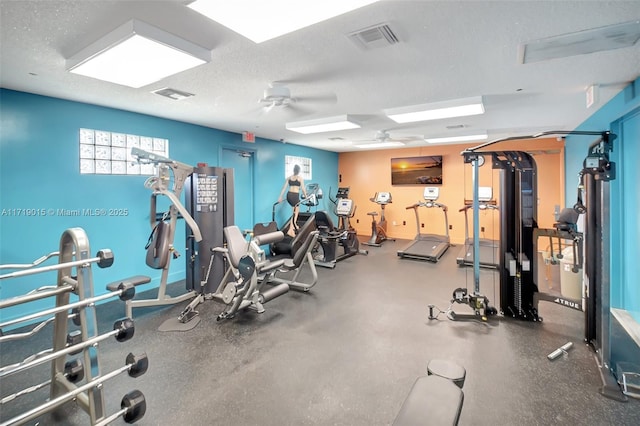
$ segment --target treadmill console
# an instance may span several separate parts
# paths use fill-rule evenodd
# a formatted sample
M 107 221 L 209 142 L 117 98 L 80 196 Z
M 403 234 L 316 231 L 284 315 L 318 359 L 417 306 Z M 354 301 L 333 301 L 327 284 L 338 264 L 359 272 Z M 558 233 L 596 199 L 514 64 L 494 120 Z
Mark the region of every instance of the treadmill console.
M 437 187 L 425 187 L 423 196 L 425 200 L 432 201 L 434 201 L 438 199 L 439 195 L 439 188 Z
M 376 203 L 381 204 L 387 204 L 392 202 L 392 198 L 390 193 L 388 192 L 377 192 L 372 200 Z

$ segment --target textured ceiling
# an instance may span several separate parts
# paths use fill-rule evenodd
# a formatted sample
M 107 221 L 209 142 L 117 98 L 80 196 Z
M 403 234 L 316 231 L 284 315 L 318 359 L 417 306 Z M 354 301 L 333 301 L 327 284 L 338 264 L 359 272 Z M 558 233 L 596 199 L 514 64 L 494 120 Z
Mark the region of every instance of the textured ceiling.
M 412 135 L 439 137 L 488 131 L 490 139 L 549 130 L 572 130 L 631 81 L 640 76 L 640 43 L 626 48 L 526 64 L 517 63 L 519 43 L 640 19 L 640 1 L 383 1 L 258 45 L 187 8 L 184 1 L 0 1 L 0 85 L 6 88 L 138 112 L 236 132 L 251 131 L 261 137 L 340 152 L 357 150 L 350 141 L 372 139 L 378 130 L 388 130 L 392 137 Z M 212 62 L 136 90 L 66 72 L 64 60 L 92 41 L 134 17 L 212 50 Z M 382 109 L 483 95 L 486 111 L 485 115 L 400 125 L 383 116 Z M 285 129 L 284 123 L 350 113 L 362 121 L 362 129 L 303 136 Z M 366 51 L 359 48 L 347 38 L 348 33 L 384 22 L 388 23 L 401 41 L 396 45 Z M 272 81 L 286 82 L 293 97 L 310 100 L 296 103 L 293 108 L 273 108 L 267 112 L 258 102 L 267 86 Z M 196 95 L 178 102 L 150 93 L 166 86 Z M 599 85 L 597 105 L 586 109 L 585 88 L 595 83 Z M 313 98 L 333 98 L 333 102 L 313 102 Z M 413 141 L 408 146 L 426 145 Z

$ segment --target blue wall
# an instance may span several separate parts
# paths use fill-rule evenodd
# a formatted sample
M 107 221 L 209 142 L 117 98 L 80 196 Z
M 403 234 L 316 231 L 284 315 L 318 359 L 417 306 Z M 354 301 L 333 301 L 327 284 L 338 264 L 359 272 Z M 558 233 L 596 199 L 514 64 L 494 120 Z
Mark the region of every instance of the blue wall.
M 640 193 L 638 185 L 640 181 L 640 139 L 638 135 L 637 127 L 640 104 L 640 79 L 639 77 L 576 129 L 579 130 L 610 130 L 619 136 L 613 143 L 614 150 L 610 158 L 617 164 L 617 178 L 610 183 L 610 208 L 611 216 L 609 225 L 611 233 L 610 255 L 611 275 L 611 306 L 629 311 L 640 325 L 640 285 L 638 279 L 640 275 L 640 264 L 637 260 L 638 246 L 640 239 L 640 225 L 638 209 L 640 205 Z M 596 138 L 572 136 L 566 138 L 566 206 L 572 206 L 575 202 L 577 176 L 587 152 L 588 145 Z M 629 118 L 634 117 L 635 131 L 624 132 L 621 123 Z M 623 340 L 631 340 L 617 338 L 614 333 L 611 343 L 615 358 L 616 346 L 623 345 Z
M 132 275 L 145 274 L 153 277 L 153 282 L 138 289 L 142 291 L 158 286 L 160 272 L 146 267 L 144 246 L 150 233 L 149 218 L 149 192 L 143 185 L 147 176 L 79 175 L 78 135 L 79 127 L 169 139 L 170 158 L 187 164 L 206 163 L 217 167 L 222 146 L 255 150 L 254 208 L 253 217 L 260 222 L 270 222 L 272 205 L 278 196 L 284 180 L 284 156 L 289 155 L 309 157 L 313 162 L 313 179 L 326 191 L 331 187 L 336 188 L 338 176 L 338 154 L 259 138 L 255 144 L 242 143 L 240 135 L 215 129 L 130 112 L 8 90 L 0 88 L 0 212 L 0 264 L 28 263 L 45 254 L 57 250 L 60 236 L 66 228 L 81 227 L 87 232 L 93 253 L 102 248 L 110 248 L 115 254 L 115 266 L 102 270 L 93 267 L 96 294 L 105 293 L 104 286 L 109 282 Z M 59 215 L 33 216 L 15 215 L 13 209 L 97 209 L 127 209 L 127 215 L 116 217 L 67 217 Z M 0 281 L 1 298 L 6 298 L 21 294 L 37 286 L 54 284 L 57 276 L 53 273 Z M 185 277 L 185 261 L 182 257 L 172 263 L 170 282 L 179 281 Z M 27 313 L 24 308 L 3 310 L 2 321 Z M 176 240 L 176 248 L 183 253 L 184 232 L 180 223 Z M 236 197 L 247 197 L 248 189 L 235 187 Z M 26 310 L 35 311 L 43 305 L 35 303 Z M 283 208 L 278 218 L 282 224 L 285 214 Z M 321 206 L 330 210 L 326 199 Z

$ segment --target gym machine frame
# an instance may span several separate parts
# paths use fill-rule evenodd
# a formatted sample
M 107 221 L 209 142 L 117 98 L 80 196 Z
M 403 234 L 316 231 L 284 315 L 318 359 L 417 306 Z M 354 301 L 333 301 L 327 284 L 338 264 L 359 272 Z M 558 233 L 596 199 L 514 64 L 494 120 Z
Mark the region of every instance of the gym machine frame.
M 585 321 L 585 341 L 595 350 L 595 358 L 603 384 L 599 393 L 608 398 L 623 402 L 628 400 L 627 396 L 623 393 L 613 375 L 610 360 L 611 353 L 610 344 L 610 233 L 609 225 L 610 217 L 610 181 L 616 178 L 616 164 L 609 160 L 609 154 L 613 149 L 613 142 L 617 136 L 608 132 L 581 132 L 580 134 L 597 135 L 601 137 L 590 145 L 579 176 L 580 180 L 576 202 L 574 209 L 579 213 L 585 214 L 584 266 L 587 285 L 586 292 Z M 583 190 L 586 203 L 583 203 L 582 192 Z
M 103 386 L 106 381 L 127 371 L 130 377 L 138 377 L 148 370 L 147 354 L 136 355 L 128 354 L 124 366 L 106 374 L 101 374 L 98 353 L 98 343 L 112 337 L 121 342 L 131 339 L 134 334 L 134 323 L 129 317 L 115 321 L 112 331 L 99 335 L 95 306 L 97 302 L 117 297 L 124 301 L 129 300 L 135 295 L 135 286 L 150 282 L 150 277 L 137 276 L 111 283 L 107 287 L 108 293 L 94 297 L 91 265 L 95 263 L 101 268 L 111 267 L 114 260 L 113 253 L 107 249 L 100 250 L 94 258 L 90 256 L 89 239 L 82 228 L 71 228 L 62 233 L 59 251 L 50 253 L 29 264 L 16 264 L 0 265 L 0 269 L 19 269 L 0 276 L 2 280 L 57 271 L 57 285 L 40 287 L 24 295 L 0 301 L 0 310 L 48 298 L 55 297 L 55 307 L 4 322 L 0 326 L 0 344 L 28 338 L 38 333 L 48 324 L 53 322 L 53 347 L 33 354 L 20 362 L 0 367 L 0 379 L 22 372 L 39 365 L 51 362 L 50 380 L 32 386 L 2 398 L 0 406 L 50 385 L 50 396 L 48 401 L 3 422 L 2 426 L 25 424 L 60 407 L 70 401 L 76 401 L 81 408 L 90 415 L 90 425 L 105 424 L 122 416 L 127 423 L 132 423 L 142 418 L 146 410 L 144 395 L 138 389 L 125 395 L 121 404 L 122 409 L 106 418 Z M 6 334 L 6 329 L 22 323 L 31 322 L 43 317 L 49 317 L 26 332 Z M 47 266 L 37 266 L 54 257 L 59 257 L 59 263 Z M 78 359 L 65 362 L 66 355 L 74 355 L 82 353 L 83 362 Z M 68 319 L 78 326 L 79 330 L 68 332 Z M 69 303 L 71 292 L 78 296 L 78 302 Z
M 574 244 L 584 237 L 584 267 L 587 285 L 585 307 L 585 341 L 595 350 L 595 357 L 603 384 L 600 391 L 603 396 L 620 401 L 627 401 L 615 379 L 610 364 L 610 236 L 609 226 L 610 210 L 609 182 L 617 177 L 615 163 L 609 160 L 609 154 L 613 149 L 613 142 L 617 136 L 608 131 L 548 131 L 534 135 L 503 138 L 462 151 L 466 162 L 471 162 L 474 167 L 474 243 L 476 245 L 479 232 L 477 219 L 478 207 L 477 163 L 479 155 L 492 154 L 494 166 L 503 169 L 501 192 L 502 201 L 501 242 L 502 263 L 499 268 L 502 312 L 516 318 L 533 321 L 542 321 L 537 312 L 538 300 L 550 300 L 539 296 L 533 273 L 537 264 L 533 251 L 535 232 L 537 227 L 535 209 L 537 202 L 534 179 L 529 182 L 530 188 L 523 184 L 523 179 L 504 179 L 505 171 L 522 173 L 530 170 L 531 177 L 535 177 L 535 163 L 530 155 L 521 155 L 514 152 L 489 152 L 482 149 L 496 143 L 511 140 L 532 139 L 552 135 L 599 136 L 597 140 L 590 145 L 579 176 L 580 180 L 576 203 L 573 207 L 576 212 L 585 215 L 585 236 L 574 235 Z M 461 294 L 459 303 L 466 303 L 475 309 L 477 316 L 484 304 L 474 301 L 479 295 L 479 268 L 478 259 L 474 259 L 474 297 Z M 515 229 L 517 234 L 507 239 L 507 232 Z M 430 318 L 434 318 L 433 305 L 429 305 Z M 515 217 L 509 217 L 506 212 L 515 211 Z M 584 190 L 586 203 L 581 199 Z
M 372 229 L 372 234 L 368 241 L 362 243 L 369 246 L 380 247 L 385 240 L 395 241 L 395 239 L 388 237 L 386 232 L 387 226 L 386 218 L 384 214 L 386 205 L 392 203 L 392 197 L 390 192 L 376 192 L 370 200 L 371 201 L 381 206 L 380 221 L 376 221 L 375 217 L 379 214 L 375 211 L 366 214 L 372 216 L 372 221 L 371 225 Z
M 503 315 L 530 321 L 542 321 L 538 315 L 537 302 L 533 295 L 539 291 L 534 281 L 536 259 L 534 251 L 534 232 L 537 228 L 537 185 L 535 160 L 528 153 L 519 151 L 495 151 L 485 150 L 489 146 L 506 141 L 538 138 L 543 136 L 572 134 L 601 135 L 601 132 L 583 132 L 549 131 L 533 135 L 509 137 L 495 140 L 467 149 L 461 153 L 466 163 L 471 163 L 473 171 L 473 216 L 474 252 L 479 252 L 479 195 L 478 169 L 481 155 L 491 155 L 493 169 L 500 169 L 500 206 L 500 255 L 499 264 L 497 269 L 500 276 L 500 302 Z M 468 295 L 466 288 L 458 288 L 454 293 L 452 303 L 468 304 L 474 311 L 476 316 L 486 320 L 486 313 L 498 312 L 493 308 L 488 309 L 488 299 L 479 293 L 480 273 L 479 257 L 475 255 L 473 264 L 474 276 L 474 295 Z
M 204 164 L 199 164 L 188 178 L 185 187 L 185 200 L 186 208 L 190 215 L 199 226 L 201 234 L 201 239 L 194 238 L 187 228 L 186 242 L 188 255 L 186 261 L 186 290 L 195 292 L 196 296 L 178 316 L 178 322 L 185 323 L 191 321 L 198 313 L 196 307 L 219 292 L 224 284 L 225 269 L 229 267 L 223 256 L 215 255 L 216 249 L 225 245 L 224 229 L 234 224 L 233 169 L 211 166 Z
M 198 242 L 202 240 L 202 235 L 196 222 L 179 200 L 186 180 L 193 173 L 194 167 L 134 147 L 131 152 L 132 156 L 140 163 L 147 164 L 155 164 L 157 168 L 156 176 L 149 177 L 145 182 L 145 187 L 152 190 L 150 206 L 150 223 L 152 231 L 158 223 L 156 205 L 157 195 L 165 195 L 171 202 L 168 214 L 169 222 L 169 233 L 167 237 L 170 254 L 166 254 L 167 258 L 163 266 L 157 298 L 153 299 L 127 300 L 126 305 L 126 316 L 133 318 L 132 312 L 134 307 L 145 307 L 170 305 L 192 299 L 197 296 L 196 290 L 191 290 L 179 296 L 173 297 L 166 294 L 166 290 L 171 259 L 179 256 L 173 245 L 177 221 L 179 214 L 184 220 L 192 233 L 191 237 Z M 169 188 L 171 176 L 173 174 L 173 187 Z M 159 219 L 166 220 L 166 214 Z

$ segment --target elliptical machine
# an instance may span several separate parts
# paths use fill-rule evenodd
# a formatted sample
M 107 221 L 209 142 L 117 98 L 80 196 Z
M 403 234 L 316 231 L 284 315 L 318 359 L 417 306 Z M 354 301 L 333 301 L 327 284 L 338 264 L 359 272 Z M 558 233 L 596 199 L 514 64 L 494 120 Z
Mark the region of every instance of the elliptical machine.
M 395 239 L 388 238 L 386 233 L 387 225 L 384 214 L 386 205 L 392 203 L 392 197 L 390 192 L 376 192 L 370 201 L 380 205 L 381 209 L 380 216 L 380 221 L 376 221 L 376 217 L 378 213 L 374 211 L 366 214 L 372 216 L 372 233 L 370 239 L 362 244 L 370 246 L 380 247 L 385 240 L 395 241 Z
M 349 187 L 338 188 L 336 195 L 336 200 L 331 200 L 335 205 L 335 212 L 339 220 L 338 227 L 338 231 L 346 232 L 345 238 L 341 238 L 340 244 L 343 246 L 345 255 L 342 258 L 357 254 L 367 255 L 369 251 L 358 248 L 360 243 L 357 237 L 357 233 L 350 223 L 350 219 L 355 216 L 356 207 L 352 199 L 349 198 Z
M 348 187 L 338 188 L 336 199 L 332 199 L 329 194 L 330 201 L 335 205 L 334 211 L 339 220 L 338 227 L 335 227 L 327 212 L 323 211 L 316 212 L 315 217 L 316 227 L 320 233 L 318 239 L 321 249 L 321 255 L 314 258 L 316 265 L 325 267 L 334 268 L 337 262 L 358 254 L 368 255 L 368 251 L 359 249 L 359 241 L 355 230 L 350 224 L 349 219 L 355 215 L 356 207 L 352 200 L 348 198 L 349 191 Z M 338 248 L 339 244 L 343 249 L 343 253 L 338 256 Z

